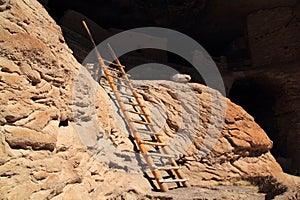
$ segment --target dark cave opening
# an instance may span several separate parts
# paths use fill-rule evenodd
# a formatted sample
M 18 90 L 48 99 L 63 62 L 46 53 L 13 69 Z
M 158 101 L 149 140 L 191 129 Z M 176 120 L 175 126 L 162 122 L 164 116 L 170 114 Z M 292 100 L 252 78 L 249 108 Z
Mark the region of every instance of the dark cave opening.
M 275 92 L 266 85 L 251 79 L 244 79 L 240 80 L 236 80 L 233 84 L 231 89 L 229 93 L 229 98 L 235 103 L 243 107 L 249 114 L 253 116 L 255 121 L 260 125 L 270 138 L 273 142 L 273 147 L 270 152 L 276 157 L 285 157 L 286 155 L 285 148 L 278 145 L 280 144 L 276 122 L 276 117 L 274 109 L 275 104 L 276 100 L 276 96 Z
M 69 124 L 69 120 L 67 119 L 59 122 L 59 127 L 67 127 Z
M 87 17 L 104 29 L 112 29 L 128 30 L 133 28 L 146 27 L 160 27 L 175 30 L 185 34 L 199 42 L 209 53 L 215 56 L 221 56 L 232 50 L 229 44 L 236 39 L 244 36 L 245 22 L 246 17 L 238 13 L 239 17 L 232 17 L 230 26 L 228 23 L 224 26 L 225 21 L 215 13 L 210 12 L 214 8 L 209 1 L 191 1 L 191 3 L 178 1 L 152 1 L 154 0 L 139 1 L 135 0 L 131 1 L 121 1 L 67 0 L 63 1 L 57 0 L 49 0 L 46 7 L 50 15 L 58 22 L 65 15 L 68 10 L 73 10 Z M 195 12 L 190 12 L 191 8 Z
M 147 80 L 169 80 L 169 76 L 176 72 L 178 73 L 191 75 L 192 79 L 191 81 L 203 84 L 205 84 L 204 80 L 201 75 L 194 66 L 182 57 L 174 53 L 163 50 L 147 48 L 145 49 L 140 49 L 133 51 L 127 53 L 119 57 L 119 60 L 126 66 L 125 70 L 129 72 L 140 66 L 145 67 L 139 71 L 144 74 L 148 70 L 153 73 L 153 77 L 145 76 L 146 77 L 151 78 Z M 167 73 L 164 76 L 163 73 Z M 134 77 L 131 78 L 135 79 Z

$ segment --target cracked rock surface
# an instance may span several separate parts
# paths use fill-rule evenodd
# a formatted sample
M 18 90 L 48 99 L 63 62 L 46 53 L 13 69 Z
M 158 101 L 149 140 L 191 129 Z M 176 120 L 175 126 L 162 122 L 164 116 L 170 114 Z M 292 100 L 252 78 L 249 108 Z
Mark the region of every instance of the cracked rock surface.
M 142 173 L 130 173 L 112 168 L 109 164 L 114 161 L 118 165 L 120 160 L 99 160 L 92 150 L 96 150 L 99 155 L 111 147 L 129 151 L 134 149 L 126 131 L 115 117 L 112 103 L 106 93 L 87 73 L 74 58 L 71 51 L 66 44 L 59 27 L 40 4 L 34 0 L 10 1 L 9 9 L 0 12 L 0 160 L 0 199 L 114 199 L 118 198 L 137 199 L 180 199 L 182 193 L 176 192 L 168 194 L 152 193 L 152 187 Z M 195 186 L 236 183 L 243 179 L 258 185 L 263 195 L 257 193 L 256 189 L 250 190 L 239 188 L 237 194 L 242 198 L 253 197 L 261 197 L 265 194 L 273 196 L 285 194 L 290 191 L 289 195 L 295 196 L 294 183 L 296 179 L 285 176 L 269 151 L 273 144 L 264 132 L 244 110 L 220 95 L 215 91 L 199 84 L 189 84 L 194 95 L 192 100 L 182 90 L 183 85 L 152 82 L 137 83 L 138 89 L 147 105 L 159 108 L 153 111 L 156 120 L 166 122 L 161 124 L 165 139 L 171 143 L 181 134 L 190 133 L 193 139 L 187 140 L 181 137 L 173 145 L 173 151 L 183 157 L 181 163 L 191 182 Z M 189 193 L 194 194 L 204 190 L 208 197 L 216 188 L 196 188 Z M 214 137 L 214 132 L 209 132 L 208 143 L 204 143 L 208 128 L 221 133 L 218 137 Z M 225 117 L 220 110 L 220 101 L 224 101 L 227 108 Z M 218 188 L 218 192 L 225 192 L 221 196 L 231 195 L 223 188 Z M 84 125 L 96 123 L 96 128 L 89 129 Z M 112 151 L 116 158 L 124 158 L 122 154 Z M 106 141 L 107 146 L 98 146 L 100 140 Z M 78 81 L 84 81 L 79 87 L 74 87 Z M 88 93 L 90 87 L 94 91 L 92 94 Z M 227 188 L 226 190 L 233 191 L 237 188 Z M 91 95 L 91 101 L 86 100 Z M 193 197 L 183 196 L 188 199 Z M 211 146 L 209 142 L 216 144 Z

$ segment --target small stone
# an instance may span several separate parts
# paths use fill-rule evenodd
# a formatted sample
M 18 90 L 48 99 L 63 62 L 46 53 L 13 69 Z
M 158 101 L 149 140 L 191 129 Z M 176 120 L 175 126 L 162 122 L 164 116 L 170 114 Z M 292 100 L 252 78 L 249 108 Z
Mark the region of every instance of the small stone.
M 47 178 L 48 174 L 48 173 L 44 171 L 41 171 L 34 173 L 33 176 L 35 179 L 39 181 L 39 180 L 43 180 L 43 179 Z

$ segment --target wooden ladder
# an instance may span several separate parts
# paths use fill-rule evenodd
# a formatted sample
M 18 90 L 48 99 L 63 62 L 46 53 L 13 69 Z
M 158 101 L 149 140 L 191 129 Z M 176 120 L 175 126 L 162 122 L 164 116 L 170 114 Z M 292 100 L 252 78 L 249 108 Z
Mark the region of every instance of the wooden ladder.
M 154 124 L 146 107 L 142 99 L 134 88 L 125 71 L 123 66 L 118 59 L 110 45 L 108 43 L 108 49 L 114 60 L 113 62 L 104 61 L 96 48 L 96 55 L 101 67 L 112 90 L 115 96 L 126 123 L 129 127 L 130 131 L 134 138 L 136 144 L 144 158 L 154 177 L 161 191 L 165 192 L 169 190 L 168 183 L 177 183 L 177 187 L 181 184 L 186 187 L 190 187 L 188 180 L 185 176 L 180 167 L 176 162 L 167 145 L 164 141 L 161 133 L 158 132 L 158 127 Z M 154 161 L 155 158 L 164 159 L 168 160 L 168 165 L 163 164 L 157 165 Z M 92 37 L 85 23 L 83 22 L 84 25 L 95 47 L 96 47 Z M 169 178 L 167 179 L 162 174 L 163 171 L 167 172 Z M 115 68 L 110 67 L 103 62 L 107 62 L 110 66 L 114 64 Z M 124 92 L 119 91 L 118 88 L 125 88 Z M 138 119 L 131 117 L 132 115 L 140 117 Z M 156 150 L 154 153 L 149 150 L 151 148 Z M 127 101 L 123 100 L 123 96 L 127 97 Z M 146 136 L 150 139 L 145 139 L 143 136 Z M 131 101 L 128 100 L 129 97 Z
M 178 165 L 175 160 L 175 156 L 171 155 L 167 145 L 164 141 L 161 133 L 158 132 L 158 127 L 154 124 L 148 111 L 142 99 L 134 88 L 125 71 L 123 66 L 118 59 L 109 44 L 108 45 L 109 50 L 116 64 L 117 69 L 109 67 L 105 65 L 103 68 L 104 73 L 111 88 L 115 96 L 121 111 L 122 111 L 125 120 L 131 132 L 134 137 L 136 144 L 144 158 L 156 180 L 158 184 L 160 189 L 165 192 L 169 190 L 167 183 L 182 183 L 183 186 L 190 187 L 188 180 L 184 175 L 181 169 Z M 153 160 L 153 157 L 166 158 L 169 162 L 169 166 L 156 166 Z M 167 171 L 172 173 L 171 177 L 178 177 L 173 179 L 164 179 L 162 175 L 161 171 Z M 148 146 L 152 146 L 156 149 L 159 149 L 159 153 L 153 153 L 149 152 Z M 122 99 L 122 95 L 128 97 L 132 97 L 131 101 L 126 101 Z M 127 93 L 119 91 L 117 87 L 122 88 L 122 87 L 127 88 Z M 139 120 L 131 118 L 130 114 L 142 117 Z M 151 140 L 144 139 L 141 135 L 151 136 Z M 136 124 L 144 126 L 144 128 L 137 128 Z M 132 107 L 132 109 L 127 109 L 126 104 Z

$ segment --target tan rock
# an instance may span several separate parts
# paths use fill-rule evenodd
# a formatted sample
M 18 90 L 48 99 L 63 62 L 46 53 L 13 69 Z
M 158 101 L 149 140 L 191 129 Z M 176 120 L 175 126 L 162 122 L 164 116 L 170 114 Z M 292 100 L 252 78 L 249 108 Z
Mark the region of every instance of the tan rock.
M 41 189 L 45 190 L 48 189 L 52 188 L 54 185 L 59 186 L 57 185 L 62 185 L 61 183 L 59 174 L 55 173 L 52 173 L 48 175 L 46 179 L 41 182 Z
M 80 185 L 76 185 L 78 184 L 74 185 L 70 185 L 66 187 L 65 188 L 62 195 L 62 199 L 65 200 L 87 200 L 92 199 L 89 194 L 86 188 Z
M 15 89 L 23 89 L 24 87 L 25 86 L 29 84 L 29 82 L 27 81 L 25 76 L 21 76 L 17 74 L 13 73 L 12 74 L 8 73 L 0 72 L 0 79 L 3 83 L 4 82 L 11 87 Z
M 234 147 L 238 148 L 249 149 L 251 146 L 247 141 L 240 139 L 232 137 L 228 138 L 228 139 L 232 145 Z
M 14 148 L 18 148 L 21 147 L 26 149 L 30 148 L 35 149 L 43 149 L 52 150 L 55 148 L 56 140 L 56 134 L 54 133 L 50 135 L 49 135 L 26 128 L 7 125 L 6 126 L 5 124 L 4 129 L 5 138 L 9 145 Z
M 35 192 L 40 190 L 40 187 L 37 185 L 33 183 L 29 182 L 22 184 L 15 185 L 17 186 L 9 193 L 9 195 L 8 199 L 15 200 L 22 200 L 22 199 L 30 197 L 31 194 Z
M 41 171 L 34 173 L 33 176 L 36 180 L 42 180 L 48 177 L 48 173 L 44 171 Z
M 9 147 L 5 141 L 4 135 L 2 133 L 0 136 L 0 165 L 4 164 L 11 154 L 10 152 L 10 148 Z M 2 132 L 1 129 L 0 131 Z
M 12 61 L 11 61 L 8 59 L 4 57 L 1 57 L 0 60 L 0 68 L 2 72 L 14 73 L 21 74 L 21 72 L 19 66 L 18 66 Z
M 168 89 L 180 97 L 181 105 L 184 105 L 181 110 L 171 106 L 167 107 L 159 106 L 167 109 L 163 112 L 177 113 L 177 117 L 180 116 L 180 120 L 171 117 L 171 115 L 167 115 L 167 120 L 172 121 L 164 125 L 169 126 L 180 121 L 179 129 L 183 128 L 195 131 L 200 131 L 195 135 L 191 134 L 190 136 L 194 137 L 192 146 L 186 145 L 181 141 L 181 152 L 184 147 L 187 154 L 190 157 L 186 157 L 188 170 L 184 171 L 197 180 L 201 180 L 200 183 L 203 184 L 212 180 L 224 181 L 233 178 L 246 178 L 258 176 L 275 176 L 281 184 L 289 184 L 279 174 L 283 172 L 280 167 L 273 157 L 269 152 L 272 147 L 272 142 L 267 135 L 255 122 L 253 118 L 244 111 L 241 107 L 236 105 L 222 97 L 217 101 L 225 101 L 227 106 L 226 114 L 223 119 L 225 123 L 223 124 L 221 132 L 216 140 L 211 139 L 205 144 L 204 139 L 207 135 L 207 128 L 199 129 L 199 127 L 207 127 L 207 123 L 214 121 L 213 126 L 220 126 L 221 122 L 219 117 L 210 116 L 215 105 L 210 102 L 213 91 L 205 86 L 198 85 L 197 88 L 201 93 L 196 95 L 200 100 L 199 106 L 201 107 L 200 112 L 194 111 L 187 106 L 191 104 L 196 104 L 196 100 L 191 101 L 188 95 L 189 90 L 183 91 L 180 85 L 163 83 L 149 82 L 144 82 L 140 85 L 147 85 L 139 88 L 146 88 L 149 95 L 156 99 L 156 102 L 163 102 L 167 105 L 172 105 L 179 100 L 170 98 L 160 94 L 166 94 Z M 209 151 L 208 155 L 204 158 L 200 156 L 202 150 Z M 191 118 L 195 119 L 200 118 L 199 122 L 187 123 Z M 193 117 L 183 115 L 185 108 L 187 113 L 193 113 Z M 171 129 L 174 134 L 170 137 L 176 138 L 177 132 Z M 193 184 L 198 185 L 197 181 L 192 181 Z M 223 112 L 217 111 L 217 116 Z M 168 85 L 167 88 L 161 85 Z M 198 127 L 193 124 L 198 123 Z M 166 130 L 171 130 L 168 126 Z M 180 93 L 184 91 L 185 94 Z M 154 114 L 159 115 L 159 113 Z
M 41 78 L 39 73 L 36 71 L 32 69 L 30 65 L 26 63 L 22 63 L 20 67 L 21 72 L 26 75 L 31 82 L 35 85 L 41 82 Z
M 49 123 L 51 120 L 60 118 L 59 117 L 59 110 L 55 108 L 49 108 L 49 109 L 42 111 L 44 110 L 39 110 L 35 111 L 26 118 L 15 123 L 15 125 L 22 126 L 38 131 L 42 131 Z M 55 132 L 53 129 L 52 133 Z M 57 126 L 58 128 L 58 123 Z M 56 132 L 57 134 L 57 131 Z
M 33 112 L 33 108 L 29 106 L 22 102 L 17 102 L 13 104 L 6 105 L 4 110 L 2 110 L 1 114 L 5 119 L 6 121 L 11 123 L 16 121 L 20 119 L 26 118 L 28 116 Z
M 135 150 L 122 123 L 116 123 L 114 110 L 109 97 L 103 89 L 87 74 L 78 80 L 80 66 L 65 43 L 60 28 L 37 1 L 11 1 L 11 9 L 0 13 L 1 28 L 0 33 L 0 68 L 0 102 L 0 139 L 0 198 L 7 199 L 71 199 L 136 198 L 136 196 L 146 199 L 153 188 L 143 174 L 124 172 L 125 169 L 132 170 L 132 164 L 138 161 L 133 153 L 129 155 L 115 147 L 109 137 L 113 137 L 118 145 L 125 144 L 128 152 Z M 251 178 L 255 176 L 271 176 L 281 184 L 289 186 L 293 184 L 285 180 L 281 169 L 269 152 L 272 143 L 265 133 L 243 109 L 222 97 L 215 91 L 199 84 L 174 84 L 150 82 L 142 84 L 139 90 L 153 114 L 153 119 L 163 126 L 164 137 L 173 149 L 174 154 L 183 156 L 181 163 L 190 180 L 193 185 L 217 184 L 221 181 L 228 182 L 232 178 Z M 65 16 L 63 20 L 70 21 L 74 15 L 77 21 L 81 18 L 79 14 L 71 12 L 71 17 Z M 223 116 L 220 102 L 226 101 L 227 111 Z M 85 128 L 83 122 L 98 125 L 93 128 Z M 195 89 L 186 91 L 185 86 L 190 86 Z M 74 98 L 76 92 L 80 92 L 79 99 Z M 74 112 L 75 107 L 80 113 L 76 116 Z M 85 141 L 80 139 L 82 135 L 87 136 Z M 112 167 L 120 167 L 120 172 Z M 207 132 L 210 127 L 213 132 Z M 100 156 L 106 159 L 101 161 Z M 80 83 L 77 88 L 76 81 Z
M 33 200 L 38 199 L 45 199 L 50 196 L 51 196 L 51 191 L 49 190 L 40 190 L 42 191 L 38 191 L 32 194 L 29 199 Z

